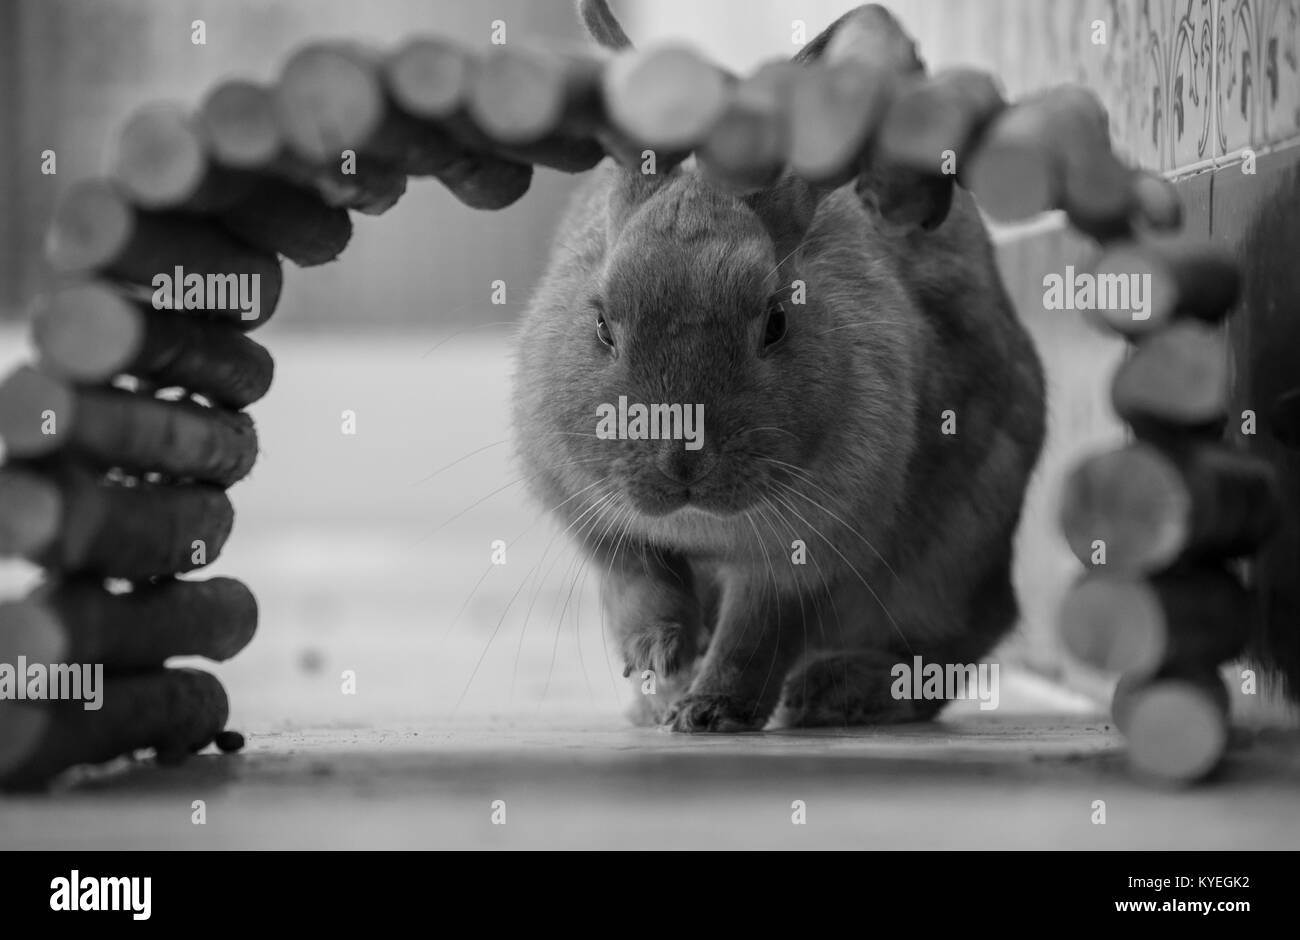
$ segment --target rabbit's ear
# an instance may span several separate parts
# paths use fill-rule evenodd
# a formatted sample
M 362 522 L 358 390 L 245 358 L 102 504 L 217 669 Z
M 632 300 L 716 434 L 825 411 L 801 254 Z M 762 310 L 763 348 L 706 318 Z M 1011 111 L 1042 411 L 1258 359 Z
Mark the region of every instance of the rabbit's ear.
M 578 14 L 589 34 L 600 46 L 615 51 L 631 49 L 632 43 L 608 4 L 607 0 L 577 0 L 577 8 Z
M 880 4 L 863 4 L 844 14 L 803 47 L 792 59 L 796 64 L 806 64 L 829 57 L 833 59 L 858 58 L 902 74 L 925 71 L 924 63 L 917 54 L 915 43 L 892 14 Z
M 866 4 L 846 13 L 802 49 L 793 59 L 799 63 L 865 62 L 879 68 L 900 81 L 924 77 L 925 65 L 917 53 L 915 43 L 890 12 L 878 4 Z M 930 230 L 943 223 L 950 209 L 953 193 L 953 177 L 938 176 L 891 164 L 869 152 L 863 155 L 856 171 L 855 190 L 866 208 L 879 218 L 883 226 L 901 233 L 916 229 Z
M 798 177 L 785 175 L 773 185 L 759 192 L 743 197 L 745 202 L 755 213 L 772 239 L 778 257 L 785 257 L 793 253 L 803 241 L 822 200 L 833 190 L 813 185 Z
M 681 174 L 681 167 L 675 166 L 665 173 L 643 173 L 638 169 L 615 164 L 606 170 L 616 176 L 608 191 L 607 218 L 608 234 L 612 241 L 621 232 L 628 218 L 643 204 Z

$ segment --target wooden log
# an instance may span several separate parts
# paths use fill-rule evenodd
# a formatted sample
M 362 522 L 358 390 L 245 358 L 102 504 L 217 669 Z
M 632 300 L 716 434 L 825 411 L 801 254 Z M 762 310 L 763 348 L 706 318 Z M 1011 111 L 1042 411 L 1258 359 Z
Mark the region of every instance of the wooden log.
M 136 586 L 124 593 L 111 593 L 93 579 L 76 579 L 45 584 L 25 599 L 0 605 L 0 621 L 6 628 L 0 635 L 0 662 L 13 663 L 20 654 L 32 662 L 99 663 L 110 673 L 162 667 L 168 659 L 178 656 L 200 656 L 216 661 L 227 661 L 247 645 L 256 630 L 258 613 L 255 597 L 241 582 L 228 578 L 215 578 L 204 581 L 169 580 Z
M 1097 542 L 1104 546 L 1106 569 L 1141 574 L 1163 571 L 1178 560 L 1227 558 L 1250 554 L 1273 533 L 1278 521 L 1280 501 L 1276 476 L 1269 462 L 1218 446 L 1193 444 L 1180 453 L 1165 452 L 1146 442 L 1085 459 L 1067 478 L 1062 498 L 1061 525 L 1070 547 L 1083 563 L 1092 567 Z
M 115 388 L 77 387 L 25 365 L 12 372 L 0 386 L 0 434 L 10 458 L 33 459 L 64 453 L 104 468 L 119 468 L 129 473 L 154 472 L 228 487 L 247 475 L 256 460 L 258 444 L 252 421 L 248 414 L 206 407 L 187 401 L 168 401 Z
M 338 163 L 344 150 L 359 151 L 387 132 L 385 122 L 392 118 L 385 107 L 383 89 L 372 67 L 369 55 L 352 45 L 341 43 L 316 43 L 305 46 L 289 58 L 273 91 L 276 116 L 291 149 L 312 165 Z
M 724 112 L 730 99 L 734 78 L 685 47 L 663 46 L 649 51 L 624 53 L 613 59 L 604 72 L 603 93 L 607 112 L 616 129 L 636 144 L 667 152 L 695 149 Z
M 1221 249 L 1207 244 L 1183 244 L 1160 246 L 1147 242 L 1126 242 L 1110 247 L 1099 259 L 1096 268 L 1097 278 L 1140 278 L 1148 301 L 1145 311 L 1099 309 L 1096 314 L 1111 328 L 1128 335 L 1142 335 L 1162 328 L 1177 316 L 1217 322 L 1226 315 L 1236 302 L 1240 287 L 1240 276 L 1232 259 Z
M 605 92 L 607 62 L 586 57 L 572 56 L 568 60 L 568 94 L 565 111 L 560 130 L 562 135 L 595 141 L 603 150 L 626 169 L 645 173 L 647 150 L 653 151 L 655 163 L 654 173 L 661 175 L 668 173 L 692 154 L 688 148 L 649 147 L 636 141 L 618 127 L 611 114 Z M 522 152 L 526 156 L 529 151 L 526 147 Z
M 438 37 L 421 37 L 408 41 L 390 56 L 384 67 L 384 75 L 388 90 L 401 108 L 413 116 L 446 122 L 461 113 L 469 99 L 472 73 L 476 65 L 475 55 L 460 45 Z
M 308 44 L 288 59 L 273 90 L 273 108 L 289 149 L 310 166 L 338 168 L 337 176 L 362 191 L 364 200 L 349 207 L 368 214 L 379 214 L 390 209 L 405 192 L 407 173 L 398 163 L 414 152 L 408 141 L 399 139 L 404 131 L 393 110 L 387 107 L 383 87 L 371 54 L 352 44 Z M 356 156 L 351 162 L 345 158 L 348 150 Z M 342 172 L 347 165 L 353 172 Z
M 122 131 L 114 177 L 134 203 L 145 209 L 211 213 L 247 244 L 283 255 L 303 267 L 329 262 L 338 256 L 351 238 L 352 226 L 346 211 L 325 204 L 319 193 L 283 180 L 223 166 L 208 155 L 199 125 L 177 105 L 154 105 L 133 114 Z
M 560 130 L 572 97 L 581 97 L 588 89 L 579 72 L 571 71 L 563 57 L 542 50 L 502 45 L 479 58 L 471 76 L 467 106 L 468 114 L 489 137 L 504 144 L 525 144 L 536 143 Z
M 1194 687 L 1214 704 L 1216 710 L 1226 715 L 1231 711 L 1230 696 L 1221 676 L 1213 665 L 1188 663 L 1171 665 L 1150 673 L 1131 673 L 1123 675 L 1117 682 L 1112 695 L 1111 715 L 1119 732 L 1127 734 L 1131 728 L 1132 708 L 1138 694 L 1154 685 L 1166 683 L 1186 684 Z
M 245 335 L 217 322 L 160 311 L 127 299 L 103 282 L 90 282 L 55 291 L 37 303 L 32 336 L 44 370 L 79 383 L 100 384 L 126 373 L 161 387 L 182 387 L 219 405 L 238 410 L 262 398 L 270 387 L 274 364 L 266 349 Z
M 390 97 L 399 109 L 419 120 L 430 121 L 447 133 L 460 150 L 459 162 L 474 171 L 500 174 L 506 168 L 536 164 L 571 173 L 589 170 L 606 154 L 588 125 L 576 126 L 597 118 L 593 111 L 599 108 L 599 66 L 592 69 L 585 61 L 524 52 L 519 63 L 512 51 L 482 62 L 466 49 L 441 39 L 419 39 L 408 42 L 384 63 L 383 74 Z M 517 128 L 496 136 L 491 129 L 498 123 L 510 124 L 509 110 L 518 104 L 512 97 L 515 83 L 527 83 L 533 68 L 542 72 L 541 81 L 562 98 L 561 114 L 544 122 L 545 130 L 537 140 L 521 142 Z M 479 109 L 484 126 L 480 127 L 472 113 Z
M 218 680 L 206 672 L 190 669 L 165 669 L 112 678 L 105 683 L 100 710 L 86 710 L 81 702 L 33 703 L 0 702 L 0 784 L 9 789 L 25 789 L 39 786 L 60 772 L 75 765 L 100 763 L 151 747 L 162 753 L 195 751 L 207 745 L 223 729 L 229 716 L 228 696 Z
M 30 558 L 37 555 L 58 538 L 62 511 L 62 502 L 57 485 L 33 473 L 12 468 L 0 468 L 0 557 L 7 558 L 23 557 Z
M 1222 679 L 1210 669 L 1203 668 L 1179 674 L 1126 678 L 1118 684 L 1112 703 L 1112 714 L 1117 725 L 1125 735 L 1130 766 L 1142 776 L 1167 784 L 1186 784 L 1205 778 L 1220 764 L 1229 744 L 1229 700 Z
M 0 438 L 4 443 L 6 458 L 30 459 L 51 454 L 67 446 L 72 438 L 75 389 L 53 377 L 26 366 L 19 366 L 0 383 Z
M 1293 388 L 1278 396 L 1271 405 L 1267 417 L 1269 431 L 1275 439 L 1286 446 L 1293 448 L 1300 447 L 1300 388 Z
M 972 155 L 963 175 L 963 181 L 972 191 L 980 207 L 996 220 L 1009 221 L 1025 219 L 1053 208 L 1057 189 L 1052 158 L 1048 149 L 1041 110 L 1018 104 L 1007 109 L 992 122 L 979 149 Z
M 233 523 L 233 507 L 221 488 L 203 485 L 172 486 L 141 483 L 129 486 L 98 479 L 84 471 L 68 467 L 55 474 L 39 474 L 31 470 L 8 467 L 0 470 L 0 556 L 20 556 L 57 571 L 139 580 L 193 570 L 218 557 Z
M 178 267 L 186 274 L 221 280 L 223 287 L 231 277 L 255 276 L 259 296 L 256 309 L 245 309 L 233 304 L 206 306 L 203 311 L 231 321 L 244 330 L 256 328 L 269 318 L 278 302 L 283 282 L 281 265 L 275 255 L 252 248 L 221 229 L 190 215 L 145 212 L 134 208 L 112 184 L 101 180 L 88 180 L 73 184 L 56 207 L 46 242 L 46 254 L 52 266 L 61 273 L 80 274 L 102 272 L 136 285 L 150 286 L 158 275 L 174 276 Z
M 353 229 L 351 219 L 343 208 L 326 205 L 319 194 L 299 185 L 263 176 L 251 183 L 243 197 L 219 213 L 218 217 L 223 226 L 249 245 L 282 255 L 301 267 L 313 267 L 336 260 L 350 240 Z
M 963 178 L 984 210 L 998 220 L 1017 221 L 1054 208 L 1067 208 L 1072 222 L 1094 228 L 1117 217 L 1127 221 L 1132 207 L 1132 193 L 1127 174 L 1121 180 L 1115 173 L 1120 166 L 1111 153 L 1106 112 L 1094 96 L 1083 89 L 1063 85 L 1014 103 L 991 121 L 975 153 L 968 160 Z
M 217 162 L 224 166 L 251 171 L 265 171 L 287 157 L 287 142 L 275 114 L 274 99 L 270 89 L 254 82 L 236 79 L 223 82 L 213 87 L 201 103 L 195 121 L 208 150 Z M 308 174 L 306 166 L 300 165 L 301 172 Z
M 203 101 L 196 119 L 208 150 L 219 164 L 241 170 L 272 175 L 317 193 L 328 206 L 377 214 L 392 206 L 405 190 L 405 178 L 397 171 L 369 160 L 358 166 L 355 174 L 343 174 L 339 162 L 320 165 L 310 163 L 290 151 L 287 138 L 277 118 L 273 90 L 251 82 L 234 80 L 218 84 Z
M 724 112 L 709 130 L 695 155 L 706 176 L 722 187 L 741 193 L 757 192 L 773 184 L 783 172 L 790 146 L 789 112 L 791 90 L 802 68 L 787 61 L 766 63 L 738 85 Z
M 1135 214 L 1134 223 L 1156 232 L 1171 232 L 1181 228 L 1183 220 L 1183 209 L 1181 197 L 1173 183 L 1156 173 L 1144 170 L 1135 170 L 1131 178 L 1132 198 Z
M 918 229 L 933 230 L 947 218 L 953 201 L 955 177 L 929 168 L 922 170 L 895 162 L 879 147 L 880 130 L 900 89 L 923 79 L 926 71 L 912 41 L 895 18 L 881 7 L 867 4 L 844 17 L 829 40 L 823 56 L 829 69 L 864 67 L 880 70 L 886 77 L 883 91 L 868 92 L 857 104 L 860 113 L 845 125 L 851 142 L 864 137 L 851 170 L 856 177 L 853 188 L 864 205 L 877 216 L 885 232 L 903 237 Z M 865 134 L 860 122 L 866 120 Z
M 880 6 L 861 6 L 839 20 L 819 59 L 807 66 L 790 91 L 791 137 L 790 168 L 798 175 L 820 186 L 834 187 L 859 177 L 858 193 L 888 213 L 895 198 L 884 190 L 908 196 L 917 189 L 915 178 L 904 167 L 882 168 L 883 160 L 873 157 L 877 137 L 899 87 L 912 84 L 924 76 L 924 65 L 916 54 L 915 45 L 894 17 Z
M 597 129 L 601 111 L 601 67 L 595 62 L 503 46 L 481 60 L 474 71 L 466 115 L 480 131 L 497 144 L 500 152 L 525 162 L 536 163 L 571 173 L 588 171 L 605 157 L 605 149 L 591 132 Z M 462 139 L 473 138 L 462 125 Z
M 1063 150 L 1059 204 L 1065 211 L 1070 222 L 1077 230 L 1099 241 L 1115 240 L 1128 236 L 1132 230 L 1132 220 L 1138 210 L 1131 169 L 1112 154 L 1107 144 L 1086 155 L 1070 150 Z
M 1072 226 L 1097 240 L 1107 241 L 1125 237 L 1131 232 L 1132 221 L 1139 208 L 1134 187 L 1134 171 L 1115 156 L 1112 149 L 1107 111 L 1091 89 L 1067 85 L 1054 95 L 1060 107 L 1080 125 L 1080 130 L 1069 138 L 1057 138 L 1052 152 L 1057 158 L 1058 188 L 1057 205 L 1065 210 Z M 1093 133 L 1085 133 L 1083 128 L 1091 128 Z
M 1112 384 L 1112 402 L 1117 414 L 1139 430 L 1148 425 L 1190 429 L 1219 430 L 1226 419 L 1229 403 L 1230 356 L 1225 337 L 1220 329 L 1195 321 L 1187 321 L 1174 324 L 1143 339 L 1119 368 Z
M 199 211 L 209 211 L 229 206 L 243 196 L 250 181 L 248 177 L 215 166 L 208 160 L 201 139 L 184 108 L 176 103 L 155 103 L 138 110 L 130 115 L 120 131 L 111 175 L 128 197 L 142 208 L 156 210 L 183 208 Z
M 244 736 L 239 732 L 228 730 L 224 730 L 215 736 L 213 743 L 224 754 L 236 753 L 244 748 L 246 742 Z
M 449 126 L 441 126 L 403 111 L 386 92 L 386 77 L 394 73 L 410 101 L 421 102 L 423 89 L 413 88 L 427 72 L 351 45 L 307 47 L 287 67 L 277 93 L 282 115 L 286 113 L 284 102 L 316 95 L 315 86 L 321 83 L 340 104 L 305 109 L 287 128 L 290 141 L 309 160 L 320 160 L 324 154 L 347 147 L 415 176 L 436 176 L 468 205 L 497 209 L 518 199 L 531 182 L 531 169 L 524 161 L 536 161 L 572 172 L 591 168 L 602 157 L 598 145 L 576 141 L 539 143 L 527 152 L 502 154 L 489 134 L 478 134 L 473 149 L 451 132 L 468 130 L 469 123 L 448 118 Z M 479 83 L 484 97 L 501 105 L 500 86 L 521 78 L 520 70 L 498 65 L 492 75 L 506 75 L 503 81 Z M 429 53 L 428 45 L 407 47 L 407 58 Z M 518 142 L 521 132 L 505 131 L 506 143 Z M 515 113 L 503 115 L 503 120 L 537 120 L 534 114 L 522 119 Z M 517 63 L 528 54 L 510 52 L 509 62 Z M 438 100 L 446 89 L 439 87 L 432 94 Z M 465 93 L 472 96 L 476 89 L 472 83 Z M 480 70 L 474 67 L 469 76 L 477 76 Z M 532 89 L 514 90 L 533 95 Z
M 789 166 L 794 173 L 814 183 L 827 186 L 838 186 L 854 178 L 889 105 L 895 80 L 888 72 L 867 63 L 851 60 L 833 64 L 808 66 L 793 83 L 789 93 L 790 139 Z
M 988 125 L 1007 106 L 997 85 L 989 74 L 973 69 L 960 68 L 942 71 L 931 78 L 900 85 L 882 124 L 879 136 L 879 153 L 891 162 L 935 175 L 945 173 L 946 154 L 950 152 L 956 157 L 958 170 L 962 167 Z
M 1067 593 L 1060 608 L 1060 632 L 1066 649 L 1080 661 L 1109 672 L 1151 674 L 1163 667 L 1186 665 L 1214 666 L 1240 654 L 1245 645 L 1253 607 L 1252 597 L 1232 575 L 1220 568 L 1204 566 L 1155 576 L 1150 579 L 1109 573 L 1102 569 L 1086 576 Z
M 483 152 L 475 153 L 455 141 L 445 129 L 402 112 L 390 99 L 385 88 L 385 65 L 376 54 L 351 46 L 311 46 L 299 53 L 287 66 L 276 92 L 277 107 L 291 146 L 308 161 L 320 162 L 347 149 L 357 152 L 359 162 L 394 168 L 402 174 L 437 177 L 459 200 L 474 208 L 499 209 L 516 201 L 529 189 L 532 167 Z M 332 95 L 330 100 L 320 101 L 321 95 Z
M 513 163 L 546 166 L 566 172 L 581 172 L 594 166 L 606 152 L 628 168 L 640 168 L 643 148 L 613 126 L 603 92 L 605 62 L 583 55 L 554 56 L 546 53 L 505 51 L 482 61 L 466 48 L 440 38 L 418 38 L 407 43 L 388 59 L 383 68 L 389 93 L 400 109 L 417 118 L 434 122 L 473 154 L 493 154 Z M 508 125 L 515 83 L 528 80 L 534 71 L 540 74 L 540 82 L 564 102 L 559 114 L 550 108 L 544 136 L 530 142 L 520 142 L 521 132 Z M 656 153 L 658 172 L 665 172 L 690 155 L 685 150 Z M 473 108 L 485 123 L 481 128 L 471 111 L 471 98 L 478 98 Z M 508 127 L 495 136 L 491 129 L 504 122 Z

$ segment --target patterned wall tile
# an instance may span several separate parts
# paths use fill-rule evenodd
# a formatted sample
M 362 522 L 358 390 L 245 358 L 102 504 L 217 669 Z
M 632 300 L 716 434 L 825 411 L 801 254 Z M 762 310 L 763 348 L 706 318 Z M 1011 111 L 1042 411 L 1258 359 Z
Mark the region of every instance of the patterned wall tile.
M 1230 155 L 1247 146 L 1258 147 L 1300 135 L 1300 64 L 1297 57 L 1300 32 L 1300 0 L 1218 0 L 1217 32 L 1218 46 L 1218 154 Z
M 1057 13 L 1035 42 L 1049 50 L 1061 79 L 1082 84 L 1095 91 L 1109 110 L 1116 149 L 1135 163 L 1165 171 L 1205 161 L 1214 155 L 1213 126 L 1214 0 L 1070 0 L 1064 3 L 1041 4 Z M 1099 33 L 1093 24 L 1104 24 L 1105 44 L 1093 42 Z

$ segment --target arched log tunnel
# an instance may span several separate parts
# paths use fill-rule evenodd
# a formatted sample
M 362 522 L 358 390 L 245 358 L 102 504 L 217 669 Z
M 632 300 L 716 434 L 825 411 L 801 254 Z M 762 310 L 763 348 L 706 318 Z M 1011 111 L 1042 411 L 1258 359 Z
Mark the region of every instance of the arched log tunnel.
M 48 246 L 51 263 L 72 280 L 45 297 L 33 331 L 39 361 L 11 375 L 0 390 L 0 426 L 8 462 L 0 474 L 0 552 L 44 565 L 51 580 L 32 596 L 0 607 L 0 657 L 105 663 L 111 690 L 102 712 L 0 702 L 0 782 L 37 784 L 66 767 L 148 747 L 169 758 L 206 746 L 224 728 L 228 705 L 222 686 L 208 673 L 162 668 L 169 655 L 198 654 L 220 661 L 242 648 L 256 627 L 256 602 L 233 580 L 174 581 L 216 557 L 233 521 L 224 489 L 248 473 L 258 448 L 245 408 L 269 390 L 272 361 L 249 335 L 276 307 L 283 258 L 304 267 L 334 259 L 351 236 L 349 210 L 378 215 L 400 199 L 409 176 L 435 177 L 470 208 L 500 211 L 526 195 L 534 164 L 582 173 L 607 156 L 644 172 L 665 173 L 690 155 L 714 183 L 743 195 L 790 171 L 811 188 L 859 183 L 886 221 L 904 227 L 941 225 L 956 184 L 970 189 L 987 214 L 1007 222 L 1061 209 L 1076 228 L 1103 244 L 1097 275 L 1150 276 L 1150 308 L 1098 319 L 1132 341 L 1132 353 L 1114 380 L 1114 407 L 1134 430 L 1130 445 L 1083 462 L 1064 484 L 1061 526 L 1086 571 L 1061 610 L 1065 643 L 1078 658 L 1124 675 L 1113 706 L 1139 771 L 1178 781 L 1208 774 L 1227 748 L 1227 698 L 1215 668 L 1246 650 L 1278 665 L 1293 695 L 1300 684 L 1296 441 L 1300 434 L 1294 319 L 1283 315 L 1299 293 L 1294 265 L 1274 263 L 1290 280 L 1252 278 L 1249 271 L 1296 242 L 1296 175 L 1246 223 L 1245 273 L 1223 247 L 1166 239 L 1182 220 L 1178 192 L 1162 177 L 1127 166 L 1112 151 L 1105 110 L 1086 89 L 1061 87 L 1008 105 L 992 76 L 965 69 L 927 75 L 903 33 L 871 6 L 841 19 L 807 56 L 736 77 L 681 49 L 655 49 L 599 59 L 510 46 L 483 55 L 433 37 L 382 52 L 342 43 L 317 43 L 293 54 L 274 87 L 234 81 L 215 88 L 193 112 L 146 107 L 126 125 L 112 172 L 72 188 L 55 214 Z M 177 313 L 185 292 L 147 302 L 155 274 L 179 268 L 196 275 L 260 274 L 257 307 Z M 1262 433 L 1242 436 L 1239 415 L 1256 411 Z M 131 581 L 130 592 L 106 589 L 105 577 Z M 164 401 L 153 392 L 179 387 L 185 400 Z

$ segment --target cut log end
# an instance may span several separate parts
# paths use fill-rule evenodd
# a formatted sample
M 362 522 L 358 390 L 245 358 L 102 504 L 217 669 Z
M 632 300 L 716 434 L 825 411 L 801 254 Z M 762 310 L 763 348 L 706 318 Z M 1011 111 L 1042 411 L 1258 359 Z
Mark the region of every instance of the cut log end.
M 145 208 L 161 209 L 182 204 L 198 191 L 203 182 L 208 164 L 200 139 L 187 115 L 179 105 L 152 105 L 133 114 L 124 125 L 119 141 L 113 175 L 135 202 Z
M 1145 303 L 1141 307 L 1133 303 L 1098 305 L 1097 312 L 1101 319 L 1112 328 L 1127 335 L 1140 335 L 1152 332 L 1169 323 L 1178 305 L 1178 286 L 1167 266 L 1147 248 L 1136 244 L 1123 244 L 1110 249 L 1099 259 L 1096 269 L 1098 283 L 1132 284 L 1136 283 L 1144 285 Z
M 1160 570 L 1173 562 L 1188 543 L 1192 528 L 1190 495 L 1175 465 L 1150 446 L 1140 445 L 1086 459 L 1066 480 L 1060 522 L 1075 556 L 1089 564 L 1101 545 L 1108 564 L 1124 568 L 1137 567 L 1144 570 Z
M 65 662 L 69 651 L 68 638 L 56 615 L 44 605 L 29 599 L 0 604 L 0 663 L 16 663 L 21 655 L 31 662 L 47 664 Z
M 135 217 L 128 203 L 112 184 L 103 180 L 86 180 L 75 184 L 65 193 L 55 210 L 47 236 L 45 248 L 47 258 L 54 269 L 64 273 L 84 272 L 101 268 L 112 262 L 129 244 L 135 229 Z
M 523 144 L 535 142 L 558 128 L 565 112 L 565 74 L 562 60 L 527 51 L 502 48 L 481 60 L 474 74 L 468 101 L 469 114 L 489 137 L 503 144 Z
M 343 47 L 327 45 L 312 45 L 301 50 L 288 61 L 276 86 L 274 98 L 277 117 L 291 148 L 307 160 L 317 163 L 327 163 L 339 160 L 343 150 L 358 148 L 379 128 L 384 116 L 385 104 L 383 87 L 375 71 L 359 57 Z
M 57 485 L 35 474 L 11 468 L 0 469 L 0 557 L 34 557 L 51 545 L 57 538 L 64 514 L 63 500 Z
M 1204 778 L 1218 766 L 1227 748 L 1229 737 L 1228 719 L 1220 696 L 1200 683 L 1176 679 L 1153 682 L 1150 686 L 1134 691 L 1126 709 L 1125 729 L 1130 764 L 1142 775 L 1173 784 L 1188 783 Z
M 1120 578 L 1094 576 L 1083 581 L 1068 592 L 1062 604 L 1060 615 L 1061 636 L 1067 650 L 1078 660 L 1108 672 L 1151 671 L 1159 665 L 1165 646 L 1158 628 L 1162 615 L 1157 597 L 1145 582 Z
M 218 161 L 231 167 L 249 169 L 266 167 L 280 155 L 285 145 L 284 137 L 276 119 L 272 93 L 267 87 L 246 81 L 230 81 L 217 86 L 202 103 L 198 119 L 199 127 L 208 146 Z
M 1219 329 L 1196 321 L 1178 322 L 1144 339 L 1135 352 L 1117 371 L 1112 388 L 1112 401 L 1118 415 L 1133 424 L 1152 421 L 1175 426 L 1194 428 L 1220 422 L 1227 414 L 1229 399 L 1230 362 L 1226 341 Z
M 1004 222 L 1023 221 L 1053 208 L 1055 184 L 1050 155 L 1040 146 L 1008 142 L 985 141 L 970 158 L 962 175 L 980 207 L 995 219 Z
M 1130 232 L 1135 205 L 1131 170 L 1118 161 L 1107 149 L 1101 149 L 1084 159 L 1066 162 L 1067 167 L 1061 183 L 1061 203 L 1074 227 L 1092 238 L 1103 241 L 1124 237 Z
M 1145 307 L 1098 309 L 1099 316 L 1114 329 L 1130 336 L 1156 331 L 1176 316 L 1211 321 L 1222 320 L 1236 301 L 1239 289 L 1239 275 L 1231 258 L 1212 246 L 1183 244 L 1160 247 L 1150 243 L 1124 242 L 1109 248 L 1096 265 L 1098 284 L 1104 278 L 1116 283 L 1138 279 L 1146 296 Z
M 783 116 L 758 109 L 733 109 L 723 116 L 710 132 L 697 154 L 700 164 L 711 179 L 733 190 L 744 192 L 758 191 L 770 185 L 778 178 L 784 167 L 787 144 Z
M 1060 610 L 1060 632 L 1066 648 L 1077 659 L 1104 671 L 1129 675 L 1154 675 L 1158 670 L 1199 669 L 1225 662 L 1238 655 L 1243 647 L 1255 609 L 1254 600 L 1235 577 L 1221 566 L 1201 565 L 1150 577 L 1102 572 L 1091 573 L 1068 591 Z
M 33 325 L 34 342 L 41 355 L 41 363 L 55 373 L 79 382 L 103 381 L 125 371 L 141 347 L 144 339 L 143 319 L 130 302 L 103 284 L 83 284 L 56 291 L 39 304 Z
M 0 386 L 0 439 L 4 442 L 5 452 L 9 457 L 36 458 L 55 452 L 69 440 L 76 423 L 75 398 L 71 387 L 53 376 L 29 366 L 21 366 L 9 375 Z
M 617 127 L 635 141 L 653 148 L 670 150 L 694 148 L 722 114 L 728 102 L 730 82 L 724 73 L 689 49 L 669 46 L 646 53 L 629 54 L 615 59 L 604 75 L 604 96 L 609 115 Z
M 392 56 L 385 68 L 385 80 L 395 101 L 409 114 L 426 119 L 447 119 L 456 113 L 467 100 L 474 61 L 468 52 L 448 42 L 437 39 L 417 39 L 405 45 Z
M 1181 228 L 1183 221 L 1183 207 L 1181 198 L 1174 184 L 1160 175 L 1147 171 L 1137 171 L 1132 178 L 1132 198 L 1136 221 L 1154 231 L 1171 232 Z

